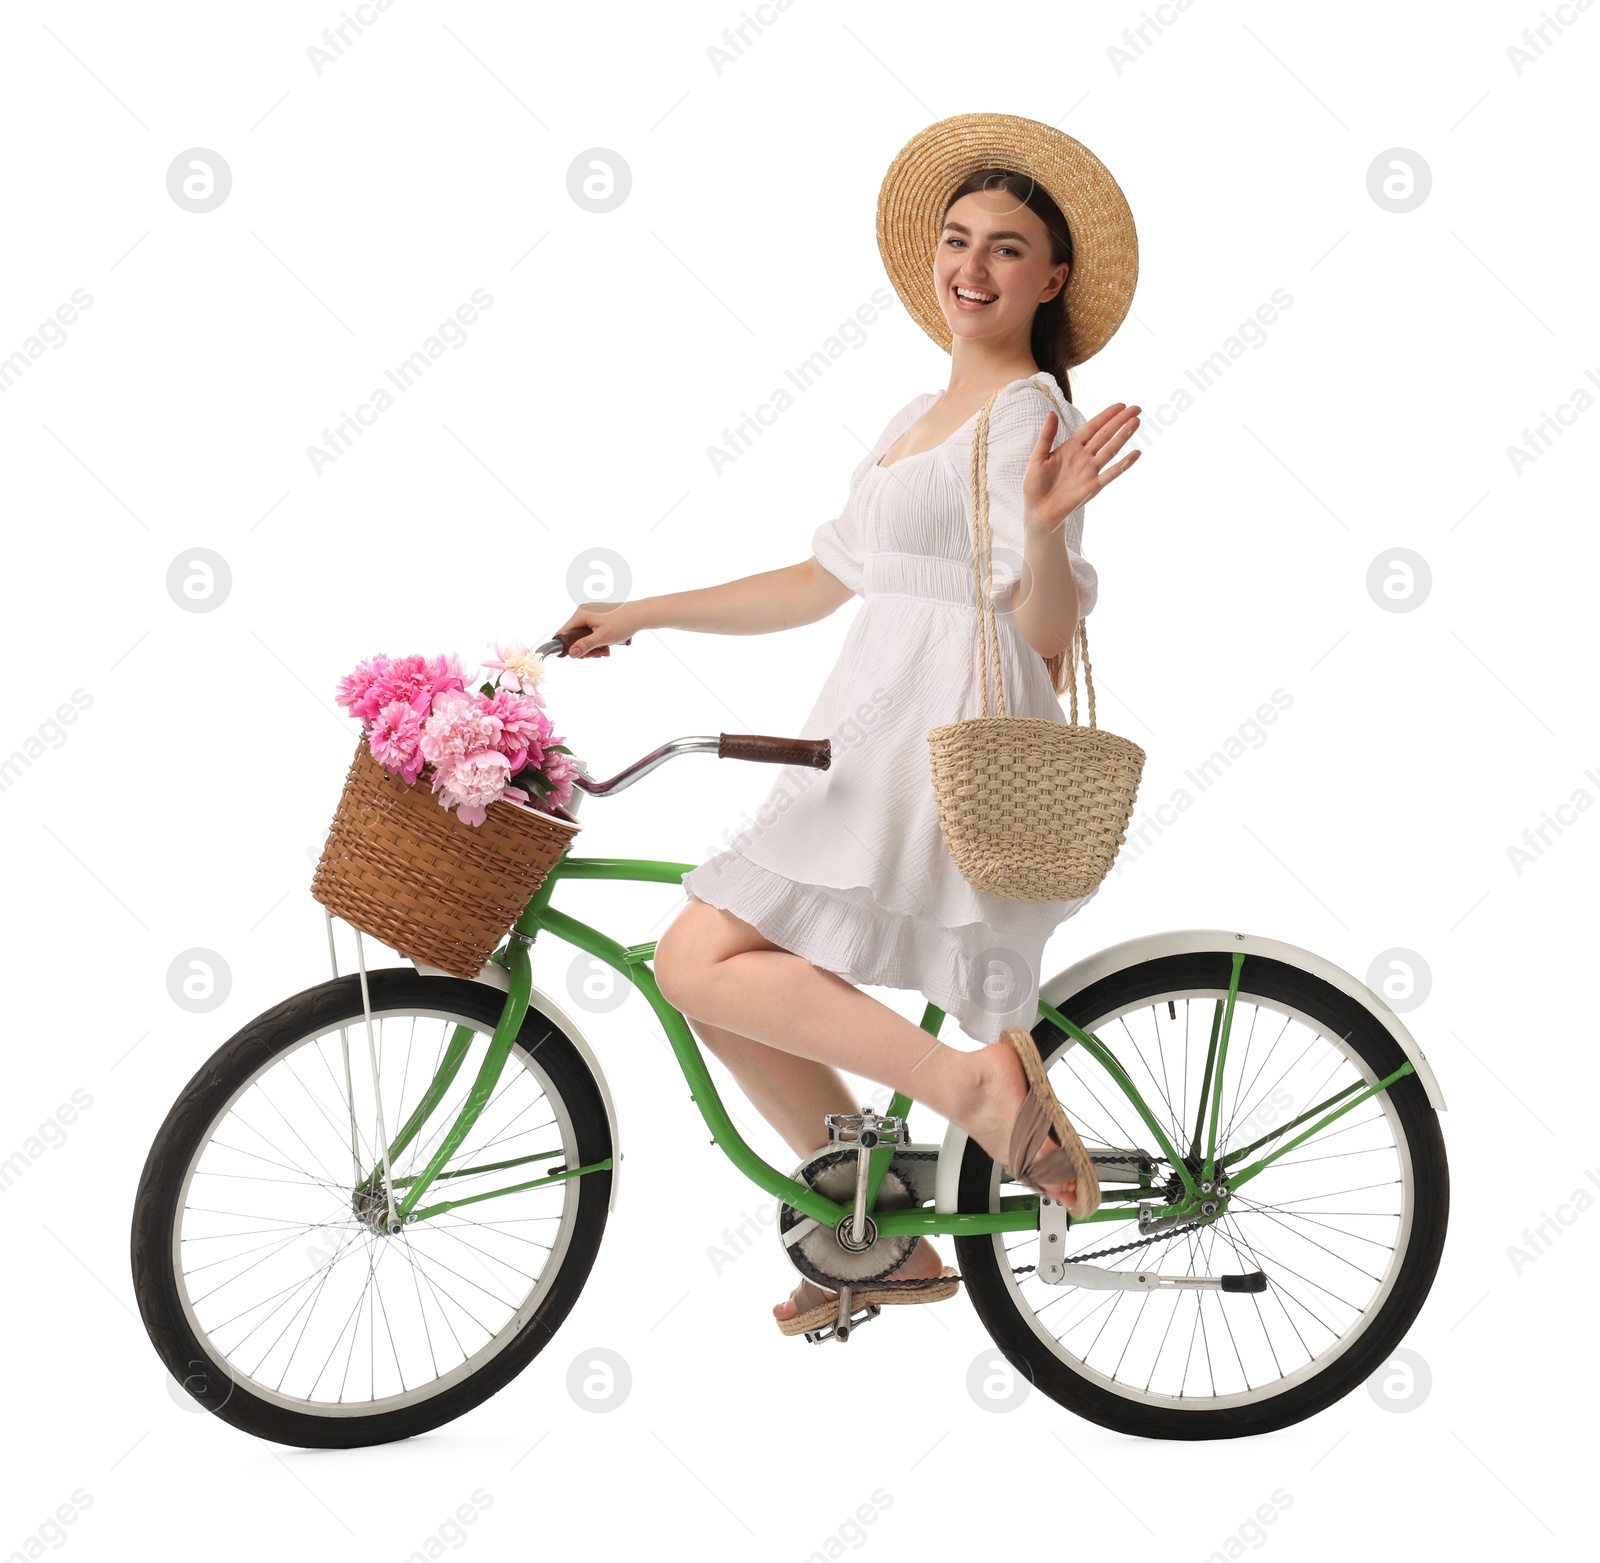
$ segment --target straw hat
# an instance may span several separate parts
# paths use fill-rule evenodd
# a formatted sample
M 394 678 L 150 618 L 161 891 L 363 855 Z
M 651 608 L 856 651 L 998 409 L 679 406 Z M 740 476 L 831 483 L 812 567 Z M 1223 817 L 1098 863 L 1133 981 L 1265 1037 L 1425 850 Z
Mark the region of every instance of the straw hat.
M 1137 279 L 1138 251 L 1134 220 L 1124 194 L 1102 162 L 1076 139 L 1042 122 L 1007 114 L 973 113 L 948 117 L 922 130 L 903 147 L 890 166 L 880 189 L 877 212 L 877 238 L 888 275 L 904 306 L 926 333 L 948 352 L 952 335 L 932 285 L 932 265 L 949 197 L 969 175 L 983 168 L 1001 168 L 1028 175 L 1043 187 L 1066 217 L 1074 243 L 1074 257 L 1064 295 L 1070 333 L 1069 369 L 1088 359 L 1108 341 L 1126 316 Z

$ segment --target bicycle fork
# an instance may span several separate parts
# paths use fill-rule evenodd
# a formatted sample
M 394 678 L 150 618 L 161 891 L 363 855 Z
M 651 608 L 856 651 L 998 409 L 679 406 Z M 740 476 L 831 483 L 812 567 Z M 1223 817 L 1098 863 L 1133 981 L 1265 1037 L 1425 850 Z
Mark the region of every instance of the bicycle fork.
M 406 1225 L 466 1204 L 611 1168 L 611 1157 L 586 1167 L 562 1168 L 543 1176 L 458 1200 L 446 1200 L 418 1209 L 422 1197 L 437 1179 L 459 1177 L 561 1158 L 561 1148 L 511 1158 L 482 1167 L 445 1168 L 477 1122 L 498 1084 L 530 1005 L 532 982 L 528 948 L 532 939 L 513 928 L 506 945 L 504 963 L 510 980 L 504 1006 L 473 1084 L 457 1116 L 425 1167 L 418 1173 L 396 1177 L 393 1163 L 416 1139 L 453 1084 L 469 1054 L 475 1032 L 471 1026 L 458 1026 L 444 1051 L 434 1077 L 414 1111 L 391 1141 L 384 1121 L 369 997 L 357 930 L 364 1018 L 367 1026 L 380 1153 L 378 1164 L 363 1174 L 359 1153 L 359 1135 L 350 1072 L 348 1041 L 344 1031 L 346 1076 L 356 1174 L 353 1203 L 358 1215 L 377 1232 L 392 1236 Z M 330 956 L 334 951 L 329 917 Z

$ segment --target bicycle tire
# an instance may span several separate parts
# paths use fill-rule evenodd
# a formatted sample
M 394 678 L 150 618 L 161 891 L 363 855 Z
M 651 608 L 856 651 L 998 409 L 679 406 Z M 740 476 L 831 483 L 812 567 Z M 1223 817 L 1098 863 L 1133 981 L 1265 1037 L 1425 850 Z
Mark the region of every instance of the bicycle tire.
M 295 994 L 252 1020 L 219 1049 L 189 1080 L 154 1139 L 136 1192 L 131 1233 L 131 1260 L 135 1292 L 146 1331 L 166 1368 L 198 1404 L 225 1422 L 261 1439 L 301 1447 L 334 1448 L 364 1447 L 415 1436 L 459 1417 L 504 1388 L 545 1347 L 572 1308 L 593 1265 L 607 1220 L 612 1174 L 608 1169 L 579 1177 L 576 1216 L 543 1296 L 518 1332 L 477 1370 L 432 1397 L 370 1415 L 297 1411 L 250 1392 L 194 1331 L 181 1299 L 175 1253 L 178 1212 L 188 1170 L 209 1143 L 210 1133 L 240 1089 L 281 1055 L 341 1024 L 359 1025 L 364 1015 L 358 977 L 351 974 Z M 555 1087 L 575 1133 L 580 1166 L 607 1159 L 614 1153 L 600 1088 L 582 1055 L 558 1024 L 531 1007 L 514 1045 L 510 1068 L 519 1052 L 537 1058 L 540 1075 Z M 373 1011 L 447 1013 L 492 1032 L 505 995 L 484 984 L 397 968 L 369 972 L 369 990 Z
M 1392 1288 L 1354 1340 L 1323 1369 L 1282 1392 L 1242 1405 L 1202 1409 L 1148 1404 L 1081 1372 L 1048 1348 L 1021 1313 L 1003 1243 L 990 1236 L 957 1238 L 956 1247 L 972 1304 L 1004 1358 L 1037 1389 L 1075 1414 L 1113 1430 L 1138 1437 L 1191 1440 L 1253 1436 L 1296 1424 L 1335 1403 L 1381 1367 L 1407 1332 L 1428 1295 L 1441 1258 L 1448 1218 L 1449 1180 L 1443 1136 L 1422 1080 L 1410 1073 L 1387 1088 L 1411 1157 L 1415 1200 L 1408 1241 Z M 1381 1079 L 1404 1063 L 1405 1053 L 1377 1015 L 1315 975 L 1276 960 L 1250 955 L 1241 972 L 1240 992 L 1294 1007 L 1329 1027 Z M 1231 953 L 1215 951 L 1156 958 L 1108 975 L 1057 1007 L 1077 1025 L 1091 1029 L 1099 1017 L 1191 989 L 1226 992 L 1231 974 Z M 968 1140 L 961 1166 L 959 1208 L 963 1211 L 989 1210 L 994 1162 L 974 1141 Z M 1032 1031 L 1047 1066 L 1066 1041 L 1053 1023 L 1042 1018 Z

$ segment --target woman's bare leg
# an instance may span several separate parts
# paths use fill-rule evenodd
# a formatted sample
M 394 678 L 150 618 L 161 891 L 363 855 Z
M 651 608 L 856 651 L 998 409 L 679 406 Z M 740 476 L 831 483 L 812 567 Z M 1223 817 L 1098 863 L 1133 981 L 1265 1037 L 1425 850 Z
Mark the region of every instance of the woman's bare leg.
M 691 1019 L 691 1025 L 734 1076 L 752 1102 L 800 1156 L 825 1142 L 822 1114 L 856 1110 L 837 1064 L 903 1092 L 970 1133 L 990 1155 L 1002 1160 L 1026 1086 L 1020 1062 L 1005 1042 L 964 1053 L 930 1038 L 923 1029 L 850 984 L 770 942 L 747 922 L 693 897 L 656 944 L 654 971 L 664 996 Z M 925 1241 L 900 1272 L 908 1279 L 938 1274 L 943 1258 Z M 794 1297 L 774 1307 L 775 1317 L 786 1320 L 797 1312 Z M 1070 1203 L 1076 1188 L 1070 1181 L 1060 1193 Z
M 827 1065 L 843 1067 L 911 1097 L 969 1134 L 989 1155 L 1003 1162 L 1027 1085 L 1020 1061 L 1009 1045 L 1000 1041 L 973 1051 L 958 1050 L 932 1038 L 915 1023 L 844 980 L 773 944 L 742 919 L 692 897 L 656 943 L 654 970 L 663 995 L 682 1012 L 750 1040 Z M 1070 1203 L 1076 1192 L 1072 1181 L 1048 1192 Z
M 690 1025 L 711 1052 L 728 1068 L 747 1098 L 765 1120 L 775 1128 L 795 1155 L 803 1158 L 827 1143 L 825 1115 L 835 1113 L 854 1113 L 859 1107 L 838 1069 L 788 1053 L 689 1016 Z
M 827 1143 L 824 1115 L 831 1113 L 853 1113 L 859 1110 L 847 1083 L 835 1068 L 793 1055 L 690 1016 L 689 1023 L 711 1053 L 722 1061 L 757 1111 L 777 1130 L 798 1158 L 807 1156 Z M 916 1279 L 939 1274 L 944 1261 L 929 1241 L 922 1242 L 896 1274 L 903 1279 Z M 802 1281 L 786 1300 L 773 1306 L 774 1316 L 783 1321 L 794 1317 L 798 1310 L 796 1294 Z

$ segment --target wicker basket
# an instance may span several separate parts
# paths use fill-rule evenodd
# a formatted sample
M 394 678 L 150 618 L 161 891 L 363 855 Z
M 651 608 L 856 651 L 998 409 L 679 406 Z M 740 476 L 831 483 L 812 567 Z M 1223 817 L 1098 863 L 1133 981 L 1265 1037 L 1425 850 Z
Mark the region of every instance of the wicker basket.
M 1136 743 L 1098 728 L 1085 625 L 1080 617 L 1072 648 L 1071 723 L 1006 715 L 999 649 L 992 603 L 986 455 L 990 399 L 980 413 L 974 435 L 969 479 L 982 696 L 981 715 L 932 728 L 927 735 L 933 784 L 942 832 L 958 871 L 978 891 L 1014 900 L 1051 901 L 1076 899 L 1090 894 L 1106 876 L 1124 840 L 1146 755 Z M 1081 659 L 1088 697 L 1090 726 L 1078 725 L 1077 668 Z M 990 715 L 990 665 L 998 714 Z
M 1075 689 L 1071 724 L 1020 717 L 977 717 L 937 727 L 927 734 L 940 824 L 955 865 L 969 883 L 984 893 L 1017 900 L 1070 900 L 1090 894 L 1107 875 L 1124 840 L 1145 757 L 1138 745 L 1097 727 L 1077 725 Z
M 412 785 L 387 770 L 372 756 L 364 736 L 357 747 L 312 885 L 312 895 L 336 915 L 404 955 L 460 977 L 474 978 L 580 828 L 577 820 L 504 801 L 489 805 L 485 822 L 476 827 L 463 823 L 431 792 L 431 767 Z

